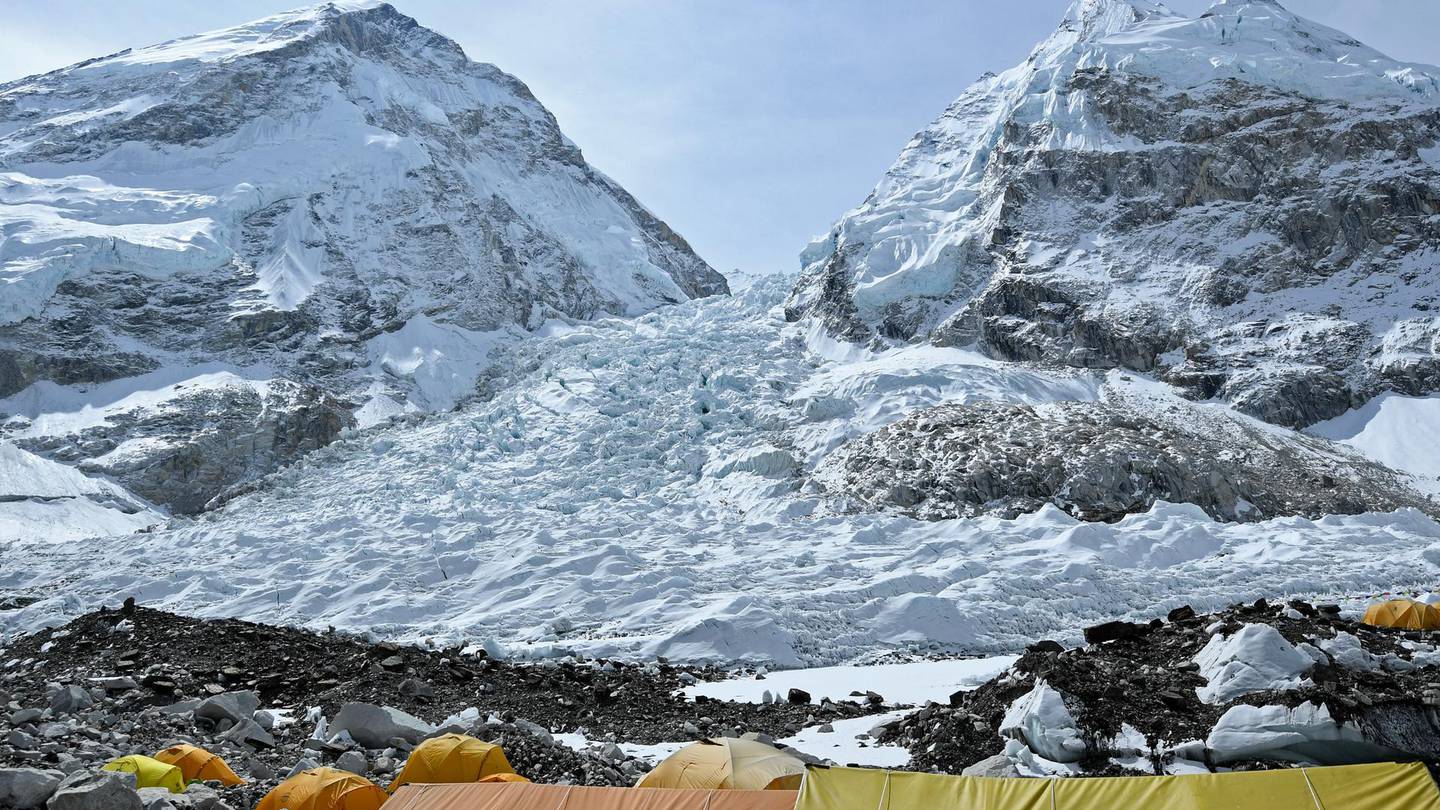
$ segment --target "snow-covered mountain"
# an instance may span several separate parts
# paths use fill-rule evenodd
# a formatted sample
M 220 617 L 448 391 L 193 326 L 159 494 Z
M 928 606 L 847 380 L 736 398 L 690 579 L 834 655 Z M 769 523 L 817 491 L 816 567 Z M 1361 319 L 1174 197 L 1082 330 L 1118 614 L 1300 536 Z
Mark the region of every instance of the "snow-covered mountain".
M 666 304 L 727 292 L 726 281 L 622 188 L 589 165 L 523 83 L 492 66 L 469 61 L 459 46 L 384 3 L 329 4 L 94 60 L 0 86 L 0 414 L 9 414 L 2 433 L 32 451 L 114 477 L 139 494 L 182 511 L 194 511 L 228 488 L 330 441 L 347 426 L 369 424 L 404 411 L 448 409 L 472 393 L 492 347 L 554 316 L 636 315 Z
M 1414 396 L 1440 388 L 1440 69 L 1394 61 L 1342 33 L 1295 16 L 1274 0 L 1222 0 L 1196 19 L 1183 17 L 1147 0 L 1077 0 L 1057 30 L 1014 69 L 981 78 L 910 142 L 868 198 L 804 251 L 805 274 L 787 303 L 790 318 L 813 316 L 850 341 L 922 341 L 977 348 L 995 358 L 1151 372 L 1199 399 L 1217 397 L 1271 423 L 1302 427 L 1340 415 L 1386 390 Z

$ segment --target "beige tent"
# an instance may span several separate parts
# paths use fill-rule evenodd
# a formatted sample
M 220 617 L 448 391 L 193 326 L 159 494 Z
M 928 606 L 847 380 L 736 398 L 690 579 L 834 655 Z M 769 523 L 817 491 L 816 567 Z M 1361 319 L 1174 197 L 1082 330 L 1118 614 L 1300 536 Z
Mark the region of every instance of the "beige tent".
M 756 741 L 728 738 L 711 738 L 686 746 L 662 762 L 638 781 L 635 787 L 654 788 L 769 790 L 794 790 L 799 788 L 805 772 L 805 765 L 801 760 L 780 750 Z
M 793 791 L 637 789 L 627 788 L 550 785 L 522 783 L 481 783 L 462 784 L 412 784 L 401 787 L 385 806 L 383 810 L 556 810 L 561 807 L 570 810 L 794 810 L 797 794 Z

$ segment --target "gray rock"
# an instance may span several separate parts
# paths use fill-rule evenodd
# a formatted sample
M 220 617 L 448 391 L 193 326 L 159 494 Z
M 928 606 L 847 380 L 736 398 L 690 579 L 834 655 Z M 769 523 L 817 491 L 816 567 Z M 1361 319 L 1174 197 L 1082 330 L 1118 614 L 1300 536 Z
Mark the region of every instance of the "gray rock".
M 243 719 L 236 723 L 231 728 L 220 735 L 221 739 L 248 746 L 255 750 L 275 747 L 275 741 L 272 735 L 253 720 Z
M 48 698 L 50 710 L 57 714 L 71 714 L 88 708 L 95 702 L 88 691 L 78 686 L 71 685 L 62 687 L 50 693 Z
M 436 729 L 430 724 L 398 709 L 365 703 L 353 702 L 345 704 L 330 723 L 330 733 L 347 732 L 359 744 L 369 749 L 379 749 L 385 747 L 392 738 L 400 738 L 414 745 Z
M 135 788 L 135 774 L 106 771 L 93 772 L 81 771 L 71 774 L 62 781 L 46 805 L 47 810 L 144 810 L 144 806 Z
M 9 722 L 12 726 L 18 726 L 32 724 L 41 719 L 44 715 L 44 710 L 37 708 L 23 708 L 10 713 L 8 718 Z
M 321 766 L 316 760 L 308 758 L 300 758 L 286 775 L 287 779 L 296 775 L 304 771 L 316 769 Z
M 0 768 L 0 807 L 11 808 L 15 810 L 31 810 L 42 807 L 55 791 L 65 777 L 63 773 L 58 771 L 27 768 Z
M 260 705 L 259 695 L 252 691 L 227 692 L 207 698 L 195 707 L 193 711 L 196 718 L 204 718 L 217 723 L 222 720 L 229 720 L 232 724 L 244 720 L 250 720 Z
M 138 685 L 134 679 L 128 676 L 113 676 L 89 679 L 95 686 L 106 691 L 125 691 L 137 688 Z
M 5 740 L 6 744 L 12 747 L 20 749 L 33 749 L 37 743 L 35 738 L 31 735 L 18 729 L 12 729 L 6 736 Z
M 361 753 L 357 751 L 346 751 L 337 758 L 334 766 L 338 769 L 364 776 L 368 771 L 368 763 L 366 757 Z
M 251 776 L 257 780 L 265 781 L 274 778 L 275 772 L 273 768 L 264 761 L 257 758 L 252 758 L 247 761 L 246 767 Z
M 962 776 L 993 777 L 1005 778 L 1018 777 L 1019 773 L 1012 760 L 1003 754 L 997 754 L 975 763 L 963 769 L 961 773 Z
M 191 806 L 190 802 L 182 799 L 181 795 L 173 794 L 166 788 L 140 788 L 137 793 L 145 810 L 188 810 Z
M 402 695 L 423 700 L 433 699 L 434 695 L 434 689 L 430 684 L 415 678 L 407 678 L 400 683 L 398 689 Z

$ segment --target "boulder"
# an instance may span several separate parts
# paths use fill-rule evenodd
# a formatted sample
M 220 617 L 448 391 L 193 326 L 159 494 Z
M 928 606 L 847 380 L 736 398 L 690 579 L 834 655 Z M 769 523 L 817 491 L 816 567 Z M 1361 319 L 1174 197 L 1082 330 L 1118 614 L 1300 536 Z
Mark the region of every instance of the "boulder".
M 223 692 L 205 699 L 193 710 L 195 718 L 202 718 L 217 723 L 222 720 L 229 720 L 232 724 L 245 720 L 250 720 L 260 704 L 259 696 L 254 691 Z
M 787 701 L 791 704 L 807 704 L 811 703 L 811 695 L 807 691 L 797 688 L 790 688 L 787 693 Z
M 13 808 L 17 810 L 30 810 L 43 807 L 46 801 L 50 798 L 64 778 L 64 774 L 58 771 L 27 768 L 2 768 L 0 772 L 0 807 Z
M 80 771 L 69 776 L 60 783 L 46 805 L 47 810 L 144 810 L 144 805 L 135 789 L 135 774 L 108 771 L 90 772 Z
M 335 767 L 340 770 L 348 771 L 355 774 L 363 776 L 368 772 L 368 763 L 366 757 L 361 753 L 357 751 L 346 751 L 337 758 L 335 762 Z
M 964 768 L 961 772 L 961 776 L 988 777 L 998 777 L 1003 778 L 1016 777 L 1020 775 L 1013 761 L 1003 753 L 989 757 Z
M 271 748 L 275 746 L 275 741 L 272 735 L 256 722 L 250 719 L 244 719 L 237 722 L 220 736 L 225 740 L 248 746 L 253 749 Z
M 1135 638 L 1145 634 L 1150 630 L 1149 625 L 1120 621 L 1111 621 L 1085 628 L 1083 632 L 1085 641 L 1090 644 L 1096 644 L 1123 639 Z
M 78 686 L 71 685 L 61 687 L 57 690 L 51 692 L 49 696 L 49 708 L 57 714 L 69 714 L 83 710 L 91 706 L 94 702 L 92 697 L 88 691 Z
M 321 766 L 316 760 L 309 758 L 300 758 L 287 774 L 286 779 L 290 778 L 304 771 L 316 769 Z
M 400 738 L 413 745 L 418 743 L 435 730 L 434 726 L 399 709 L 358 702 L 344 704 L 330 724 L 331 733 L 347 732 L 359 744 L 369 749 L 385 748 L 393 738 Z

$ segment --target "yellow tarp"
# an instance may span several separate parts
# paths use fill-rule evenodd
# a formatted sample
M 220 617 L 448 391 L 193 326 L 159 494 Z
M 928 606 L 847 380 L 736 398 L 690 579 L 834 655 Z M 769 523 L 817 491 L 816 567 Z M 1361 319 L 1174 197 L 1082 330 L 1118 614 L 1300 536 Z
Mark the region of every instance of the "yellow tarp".
M 715 738 L 690 744 L 669 757 L 637 782 L 636 787 L 647 788 L 696 789 L 792 790 L 799 788 L 805 767 L 802 761 L 771 746 L 755 741 L 730 738 Z
M 499 746 L 465 735 L 451 733 L 425 740 L 411 752 L 403 768 L 388 789 L 392 793 L 403 785 L 413 783 L 470 783 L 496 774 L 514 774 L 513 769 Z
M 202 748 L 186 744 L 181 744 L 164 749 L 156 753 L 154 758 L 163 763 L 175 766 L 181 770 L 185 781 L 218 781 L 227 786 L 236 786 L 244 784 L 243 780 L 235 773 L 221 757 Z
M 1377 626 L 1414 630 L 1440 630 L 1440 608 L 1408 599 L 1395 599 L 1371 605 L 1364 614 L 1364 623 Z
M 104 765 L 102 770 L 132 773 L 136 775 L 136 788 L 162 787 L 173 793 L 180 793 L 185 790 L 186 784 L 182 771 L 177 767 L 143 755 L 130 755 L 115 759 Z
M 1346 766 L 1157 777 L 1061 778 L 1006 778 L 960 777 L 846 768 L 809 768 L 795 810 L 1390 810 L 1440 810 L 1440 792 L 1422 763 L 1384 763 Z

